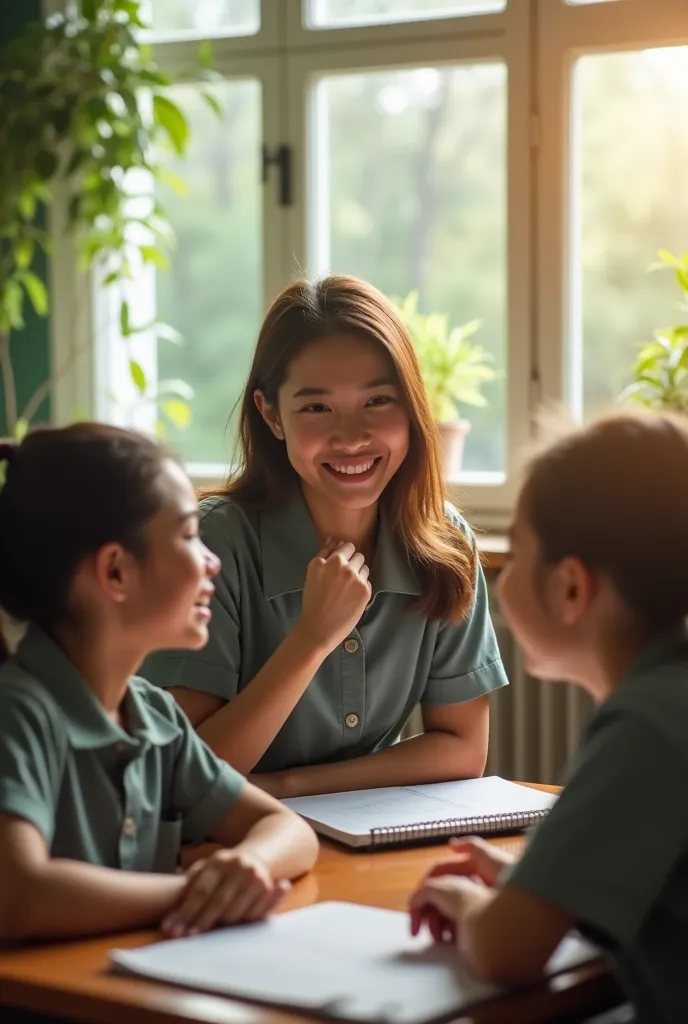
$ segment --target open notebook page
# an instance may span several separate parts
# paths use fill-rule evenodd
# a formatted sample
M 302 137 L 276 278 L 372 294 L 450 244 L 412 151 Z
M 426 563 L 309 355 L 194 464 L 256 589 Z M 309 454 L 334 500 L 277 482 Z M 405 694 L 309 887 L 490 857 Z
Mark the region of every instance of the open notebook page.
M 412 938 L 407 914 L 332 901 L 277 916 L 265 922 L 212 932 L 201 937 L 164 942 L 138 949 L 114 951 L 110 956 L 116 968 L 157 980 L 259 1002 L 305 1010 L 348 1021 L 390 1024 L 424 1024 L 454 1017 L 467 1008 L 497 995 L 500 990 L 475 980 L 460 961 L 455 947 L 436 947 L 426 937 Z M 547 968 L 553 973 L 599 957 L 599 953 L 576 938 L 568 937 L 556 952 Z
M 329 834 L 366 840 L 373 829 L 411 826 L 426 822 L 532 812 L 550 808 L 556 798 L 552 795 L 516 784 L 495 776 L 483 778 L 405 787 L 392 787 L 288 799 L 283 802 L 316 826 L 325 825 Z

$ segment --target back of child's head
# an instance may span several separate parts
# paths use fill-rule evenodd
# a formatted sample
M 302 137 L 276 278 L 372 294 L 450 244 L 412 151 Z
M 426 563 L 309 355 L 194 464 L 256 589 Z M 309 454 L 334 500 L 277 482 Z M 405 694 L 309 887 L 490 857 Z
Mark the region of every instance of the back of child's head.
M 4 484 L 0 489 L 0 606 L 11 618 L 48 628 L 66 616 L 70 586 L 78 566 L 107 543 L 118 543 L 137 556 L 145 555 L 147 523 L 161 507 L 162 495 L 158 483 L 164 462 L 172 456 L 162 445 L 142 435 L 103 424 L 81 423 L 64 428 L 39 430 L 29 434 L 17 448 L 2 446 L 6 467 Z
M 668 413 L 623 413 L 610 416 L 562 437 L 531 462 L 522 493 L 522 511 L 538 539 L 542 561 L 553 566 L 568 556 L 576 557 L 592 569 L 606 573 L 623 600 L 643 621 L 656 628 L 676 624 L 688 615 L 688 420 Z

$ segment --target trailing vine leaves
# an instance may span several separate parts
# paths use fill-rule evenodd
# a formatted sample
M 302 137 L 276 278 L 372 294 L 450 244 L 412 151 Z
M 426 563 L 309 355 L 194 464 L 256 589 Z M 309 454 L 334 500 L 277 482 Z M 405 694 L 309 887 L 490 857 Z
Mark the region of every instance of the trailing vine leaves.
M 56 185 L 68 189 L 68 230 L 76 246 L 81 269 L 101 268 L 103 286 L 118 290 L 121 334 L 127 344 L 144 330 L 179 343 L 180 338 L 168 325 L 131 323 L 126 289 L 145 265 L 167 268 L 174 235 L 156 193 L 156 181 L 170 179 L 164 163 L 167 152 L 184 155 L 190 136 L 187 118 L 168 92 L 173 79 L 159 67 L 145 37 L 140 0 L 82 0 L 81 5 L 69 5 L 66 12 L 32 25 L 0 55 L 0 137 L 3 141 L 0 174 L 0 361 L 7 428 L 13 435 L 27 429 L 26 416 L 18 408 L 9 342 L 10 332 L 22 330 L 27 301 L 41 317 L 48 312 L 49 298 L 45 285 L 32 268 L 38 249 L 51 255 L 51 239 L 42 227 L 43 207 L 51 203 Z M 190 421 L 188 385 L 163 394 L 149 384 L 141 364 L 130 358 L 132 384 L 142 397 L 157 402 L 163 414 L 179 426 Z M 209 44 L 202 44 L 198 65 L 189 76 L 196 80 L 214 81 Z M 208 92 L 207 101 L 217 111 L 217 99 Z M 32 399 L 27 406 L 34 414 L 38 405 Z

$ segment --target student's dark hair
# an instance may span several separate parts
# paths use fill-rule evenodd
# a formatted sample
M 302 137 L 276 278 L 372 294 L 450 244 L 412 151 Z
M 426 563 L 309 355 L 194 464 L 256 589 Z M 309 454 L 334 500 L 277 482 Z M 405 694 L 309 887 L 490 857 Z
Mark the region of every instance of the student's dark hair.
M 688 419 L 666 413 L 619 413 L 567 434 L 534 459 L 529 468 L 522 496 L 524 512 L 538 539 L 543 560 L 553 566 L 569 555 L 578 558 L 591 568 L 608 574 L 625 603 L 645 622 L 656 628 L 669 627 L 688 616 Z
M 390 301 L 370 284 L 350 276 L 330 276 L 319 281 L 297 280 L 276 298 L 263 321 L 241 404 L 237 468 L 220 491 L 206 492 L 227 496 L 244 507 L 259 510 L 282 504 L 296 479 L 283 442 L 275 438 L 254 403 L 254 391 L 260 390 L 271 405 L 277 404 L 278 393 L 296 356 L 312 343 L 338 335 L 368 339 L 382 348 L 391 362 L 410 418 L 410 447 L 406 459 L 389 484 L 385 497 L 395 538 L 410 560 L 423 591 L 417 608 L 432 619 L 458 621 L 468 612 L 473 600 L 477 561 L 472 545 L 461 529 L 448 520 L 445 510 L 445 495 L 438 449 L 438 438 L 411 338 Z
M 175 457 L 156 441 L 136 433 L 99 423 L 80 423 L 65 428 L 35 430 L 13 449 L 4 446 L 5 482 L 0 489 L 0 606 L 10 617 L 48 628 L 67 614 L 68 593 L 75 572 L 81 562 L 108 542 L 118 542 L 139 557 L 145 554 L 145 526 L 160 508 L 162 497 L 158 482 L 164 460 Z

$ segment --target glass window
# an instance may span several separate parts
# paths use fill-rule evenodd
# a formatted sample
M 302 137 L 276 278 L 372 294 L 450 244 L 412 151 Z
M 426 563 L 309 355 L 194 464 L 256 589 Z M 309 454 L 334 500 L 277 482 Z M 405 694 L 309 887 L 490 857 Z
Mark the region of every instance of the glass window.
M 479 63 L 450 66 L 339 74 L 323 77 L 315 88 L 311 126 L 312 151 L 311 264 L 318 271 L 350 272 L 369 280 L 391 297 L 402 297 L 417 288 L 420 312 L 446 314 L 452 327 L 478 318 L 483 322 L 475 339 L 491 353 L 500 377 L 485 387 L 486 408 L 463 407 L 459 412 L 472 423 L 464 460 L 464 471 L 500 473 L 504 468 L 506 272 L 506 116 L 507 72 L 503 63 Z
M 185 341 L 180 346 L 162 338 L 158 344 L 158 380 L 183 379 L 195 390 L 192 423 L 185 431 L 169 424 L 168 436 L 187 462 L 223 462 L 231 455 L 233 432 L 222 434 L 244 383 L 262 311 L 262 217 L 260 171 L 261 117 L 261 86 L 257 80 L 229 80 L 214 87 L 225 112 L 221 120 L 209 109 L 198 88 L 192 85 L 175 86 L 170 92 L 189 118 L 193 141 L 185 160 L 170 161 L 170 169 L 183 178 L 189 190 L 185 196 L 166 186 L 161 197 L 178 239 L 170 268 L 157 274 L 157 317 L 180 331 Z
M 647 273 L 660 248 L 685 253 L 688 218 L 688 191 L 685 184 L 685 169 L 688 164 L 688 121 L 685 114 L 688 91 L 688 46 L 583 56 L 575 68 L 573 252 L 573 312 L 571 360 L 572 401 L 575 411 L 585 416 L 594 415 L 612 403 L 629 378 L 629 371 L 639 344 L 649 339 L 653 329 L 678 322 L 677 290 L 670 273 Z
M 187 37 L 206 37 L 216 35 L 238 36 L 254 34 L 260 30 L 260 0 L 148 0 L 146 12 L 153 26 L 153 34 L 157 37 L 168 38 L 180 35 Z
M 417 21 L 432 18 L 467 16 L 497 12 L 505 9 L 507 0 L 305 0 L 307 11 L 307 24 L 314 28 L 337 28 L 395 22 Z

